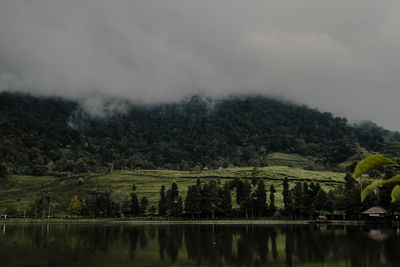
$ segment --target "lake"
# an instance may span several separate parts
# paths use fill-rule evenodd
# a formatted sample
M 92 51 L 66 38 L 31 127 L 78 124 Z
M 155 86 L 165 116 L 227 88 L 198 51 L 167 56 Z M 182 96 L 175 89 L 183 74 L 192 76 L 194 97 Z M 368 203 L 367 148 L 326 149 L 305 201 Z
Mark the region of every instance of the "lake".
M 358 266 L 400 266 L 400 228 L 379 228 L 367 226 L 319 225 L 197 225 L 155 224 L 149 225 L 115 224 L 12 224 L 8 225 L 0 225 L 0 266 Z

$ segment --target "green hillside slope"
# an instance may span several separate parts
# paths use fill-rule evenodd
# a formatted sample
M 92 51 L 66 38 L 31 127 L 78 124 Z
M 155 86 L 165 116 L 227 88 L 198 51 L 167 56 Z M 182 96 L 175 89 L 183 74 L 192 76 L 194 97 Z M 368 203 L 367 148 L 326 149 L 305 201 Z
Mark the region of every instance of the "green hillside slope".
M 273 153 L 269 155 L 268 155 L 266 159 L 268 166 L 285 166 L 299 168 L 304 169 L 321 171 L 325 170 L 324 166 L 323 166 L 312 161 L 300 155 L 295 154 L 277 153 Z
M 354 147 L 354 149 L 356 153 L 350 157 L 345 161 L 339 164 L 338 165 L 338 169 L 341 171 L 349 171 L 350 166 L 355 163 L 373 154 L 366 149 L 357 144 Z

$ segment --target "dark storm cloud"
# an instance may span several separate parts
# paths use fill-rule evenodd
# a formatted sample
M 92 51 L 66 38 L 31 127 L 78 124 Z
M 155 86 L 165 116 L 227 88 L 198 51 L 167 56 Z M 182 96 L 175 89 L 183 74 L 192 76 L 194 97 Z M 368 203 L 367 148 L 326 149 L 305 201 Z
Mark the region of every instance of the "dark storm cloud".
M 54 95 L 79 99 L 96 99 L 88 101 L 98 105 L 96 101 L 106 96 L 146 102 L 177 100 L 184 96 L 200 92 L 213 96 L 222 96 L 234 93 L 257 93 L 285 97 L 289 99 L 354 119 L 368 119 L 392 129 L 400 129 L 400 90 L 399 86 L 400 62 L 400 6 L 398 1 L 354 0 L 311 0 L 273 1 L 203 0 L 199 1 L 179 0 L 139 0 L 123 1 L 93 0 L 86 1 L 26 0 L 1 0 L 0 5 L 0 90 L 14 90 L 31 92 L 41 95 Z

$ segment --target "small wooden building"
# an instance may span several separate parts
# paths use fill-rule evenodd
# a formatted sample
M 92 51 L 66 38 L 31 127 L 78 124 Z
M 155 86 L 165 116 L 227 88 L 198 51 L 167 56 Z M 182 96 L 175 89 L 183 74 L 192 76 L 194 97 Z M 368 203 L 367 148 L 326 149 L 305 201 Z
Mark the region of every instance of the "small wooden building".
M 366 215 L 370 217 L 385 217 L 388 213 L 389 212 L 380 207 L 371 207 L 371 208 L 361 213 L 364 215 Z
M 329 221 L 326 216 L 318 216 L 316 220 L 317 223 L 328 223 Z
M 387 222 L 388 217 L 387 215 L 389 214 L 388 211 L 380 207 L 372 207 L 369 209 L 365 210 L 362 214 L 365 220 L 369 221 L 367 222 L 378 223 L 383 223 Z

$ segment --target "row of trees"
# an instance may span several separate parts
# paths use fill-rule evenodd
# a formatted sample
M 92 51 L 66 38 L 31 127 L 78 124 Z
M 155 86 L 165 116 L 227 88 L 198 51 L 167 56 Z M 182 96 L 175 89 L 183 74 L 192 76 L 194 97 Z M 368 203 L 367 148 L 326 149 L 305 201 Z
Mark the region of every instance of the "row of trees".
M 196 184 L 189 187 L 185 201 L 185 207 L 184 211 L 194 217 L 227 217 L 233 216 L 246 217 L 281 216 L 296 219 L 310 219 L 322 214 L 334 214 L 343 216 L 343 219 L 350 218 L 356 219 L 360 217 L 361 212 L 373 206 L 379 206 L 385 208 L 391 213 L 400 211 L 400 206 L 396 203 L 392 203 L 390 197 L 390 193 L 395 185 L 386 184 L 382 186 L 375 192 L 371 192 L 365 200 L 361 203 L 360 196 L 362 188 L 368 185 L 370 181 L 355 180 L 350 174 L 346 174 L 344 184 L 335 187 L 328 191 L 324 190 L 319 183 L 296 182 L 292 188 L 289 187 L 289 180 L 285 178 L 282 184 L 283 189 L 282 192 L 284 207 L 278 210 L 275 205 L 275 195 L 276 191 L 273 184 L 270 185 L 268 194 L 262 179 L 259 179 L 255 184 L 253 189 L 248 180 L 235 179 L 227 182 L 222 186 L 216 180 L 212 180 L 202 186 L 199 179 Z M 237 209 L 233 209 L 231 195 L 233 190 L 236 194 L 236 199 Z M 384 171 L 386 179 L 393 176 L 393 171 L 389 168 Z M 266 200 L 269 194 L 269 201 Z
M 97 192 L 93 193 L 81 202 L 76 195 L 72 198 L 67 210 L 71 215 L 84 215 L 92 217 L 107 217 L 144 216 L 148 212 L 152 215 L 154 215 L 157 209 L 152 205 L 148 210 L 149 201 L 144 195 L 139 202 L 136 192 L 136 186 L 134 183 L 130 195 L 121 190 L 101 192 Z
M 252 186 L 248 180 L 235 179 L 222 185 L 218 180 L 213 179 L 203 184 L 198 179 L 196 184 L 189 186 L 185 200 L 180 196 L 177 183 L 173 182 L 168 190 L 164 184 L 160 190 L 160 199 L 158 205 L 158 216 L 177 217 L 190 215 L 193 218 L 207 218 L 240 216 L 247 217 L 254 217 L 271 216 L 276 212 L 275 199 L 275 189 L 273 185 L 270 186 L 269 205 L 267 202 L 267 192 L 263 180 L 259 179 L 256 185 L 256 189 L 252 193 Z M 130 196 L 118 190 L 113 192 L 109 191 L 93 193 L 81 202 L 76 195 L 72 198 L 67 211 L 73 215 L 83 215 L 95 217 L 134 216 L 155 215 L 156 211 L 155 207 L 151 206 L 147 213 L 148 201 L 147 197 L 143 197 L 139 203 L 136 193 L 136 187 L 134 184 Z M 236 198 L 237 209 L 233 209 L 232 196 L 234 190 Z
M 251 193 L 251 185 L 248 180 L 233 179 L 232 181 L 226 182 L 222 185 L 218 180 L 213 179 L 203 184 L 198 179 L 196 184 L 189 186 L 184 203 L 179 195 L 177 185 L 174 181 L 169 189 L 165 193 L 165 186 L 162 186 L 160 191 L 159 212 L 160 216 L 168 216 L 177 217 L 182 216 L 183 211 L 193 218 L 210 218 L 221 217 L 244 216 L 247 218 L 251 212 L 252 217 L 256 216 L 260 217 L 262 216 L 273 215 L 276 209 L 274 202 L 274 197 L 275 189 L 272 184 L 270 188 L 270 205 L 267 204 L 267 194 L 263 180 L 259 179 L 255 192 Z M 232 195 L 233 189 L 236 193 L 236 202 L 240 208 L 233 210 Z
M 79 199 L 78 196 L 74 196 L 69 203 L 67 210 L 71 215 L 81 215 L 93 217 L 119 217 L 152 216 L 156 215 L 166 217 L 217 218 L 229 218 L 233 217 L 250 218 L 276 216 L 297 219 L 310 219 L 322 214 L 334 214 L 341 215 L 345 218 L 359 218 L 360 212 L 372 206 L 380 206 L 392 212 L 399 211 L 399 205 L 390 201 L 390 193 L 393 187 L 386 183 L 375 192 L 371 192 L 363 202 L 360 201 L 360 190 L 368 184 L 366 181 L 357 181 L 349 173 L 345 177 L 345 183 L 327 191 L 322 188 L 319 183 L 295 182 L 293 187 L 289 187 L 289 180 L 285 178 L 282 184 L 283 207 L 278 209 L 275 204 L 275 197 L 276 189 L 272 183 L 267 190 L 263 180 L 234 179 L 221 184 L 219 180 L 212 179 L 202 183 L 199 178 L 195 184 L 189 186 L 185 198 L 182 197 L 178 189 L 178 184 L 174 181 L 168 189 L 162 184 L 159 194 L 158 213 L 155 206 L 149 206 L 149 200 L 144 196 L 139 201 L 136 191 L 137 186 L 133 185 L 130 194 L 121 190 L 98 192 L 94 192 Z M 30 209 L 24 206 L 24 216 L 29 212 L 31 216 L 40 217 L 51 217 L 56 203 L 48 195 L 35 200 Z M 385 177 L 392 177 L 392 172 L 387 169 Z
M 375 191 L 370 193 L 363 202 L 360 198 L 361 190 L 371 183 L 371 181 L 356 180 L 350 174 L 346 174 L 345 179 L 345 183 L 330 190 L 328 192 L 321 188 L 319 184 L 297 182 L 293 188 L 289 190 L 287 178 L 283 183 L 283 189 L 284 207 L 281 211 L 282 215 L 289 216 L 295 219 L 301 219 L 314 218 L 320 214 L 335 214 L 343 216 L 343 219 L 350 218 L 355 219 L 359 219 L 362 211 L 374 206 L 382 207 L 391 213 L 400 212 L 400 207 L 398 203 L 391 203 L 390 193 L 393 189 L 395 185 L 386 184 L 382 186 Z M 386 169 L 384 179 L 392 178 L 393 172 Z

